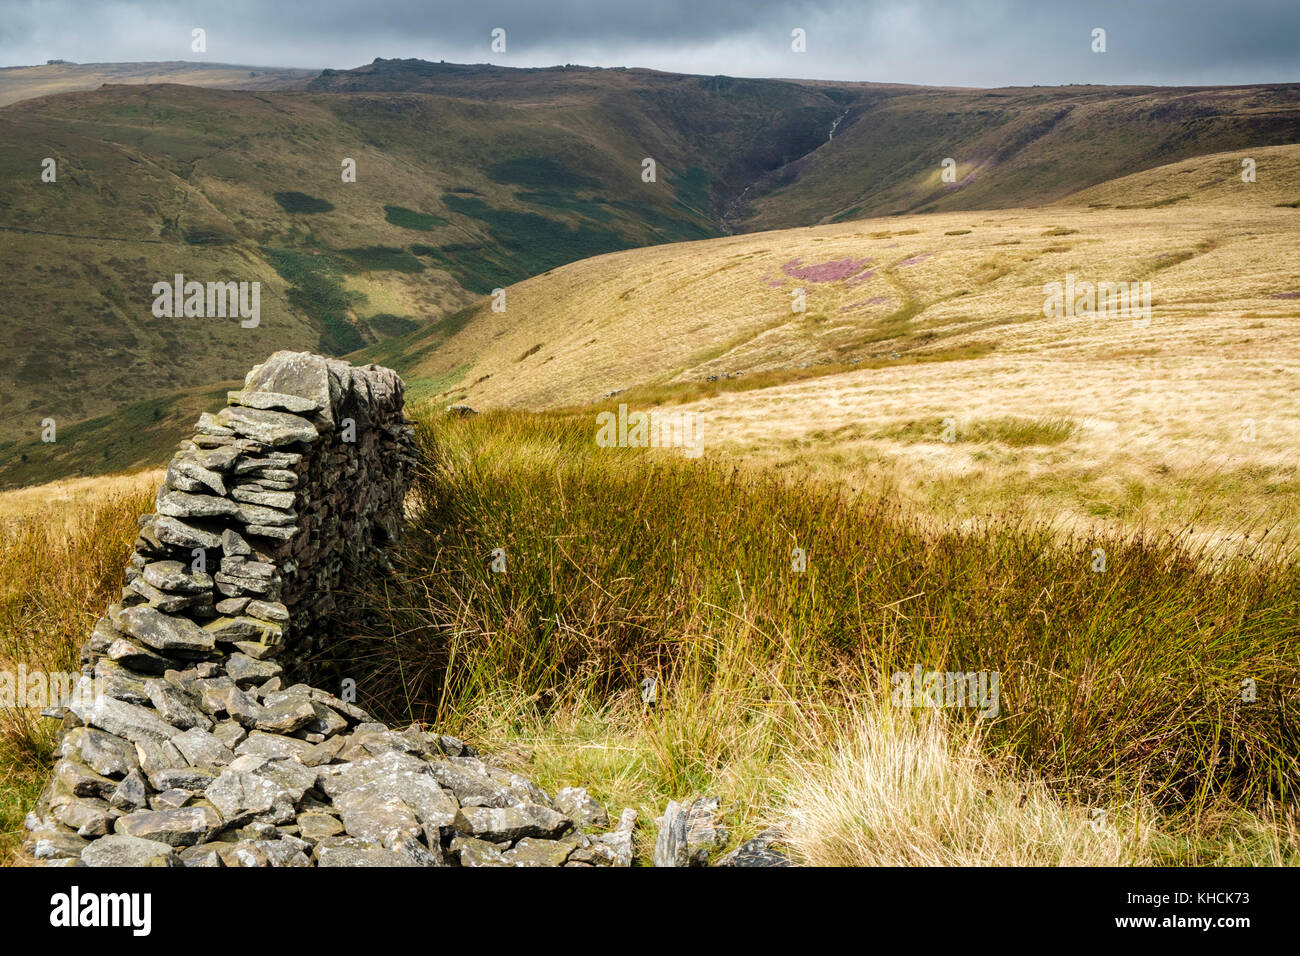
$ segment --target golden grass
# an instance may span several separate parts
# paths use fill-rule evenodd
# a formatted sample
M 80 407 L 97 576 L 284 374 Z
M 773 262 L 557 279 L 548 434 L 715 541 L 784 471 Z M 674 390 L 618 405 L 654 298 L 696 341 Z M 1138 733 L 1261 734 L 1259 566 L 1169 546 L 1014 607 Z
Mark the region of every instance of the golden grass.
M 165 469 L 151 468 L 143 470 L 91 478 L 68 479 L 0 492 L 0 523 L 39 522 L 70 530 L 82 520 L 88 508 L 92 510 L 102 504 L 104 499 L 119 495 L 134 496 L 155 491 L 161 483 Z
M 0 670 L 12 671 L 21 663 L 30 671 L 71 673 L 79 669 L 78 652 L 89 636 L 93 623 L 120 593 L 124 568 L 136 534 L 136 517 L 150 508 L 157 471 L 102 480 L 58 482 L 56 490 L 26 489 L 1 495 L 7 514 L 0 522 Z M 21 839 L 23 818 L 46 782 L 58 721 L 45 719 L 35 709 L 9 708 L 0 711 L 0 860 L 13 855 Z M 24 503 L 34 510 L 20 511 Z
M 819 866 L 1099 866 L 1152 864 L 1151 819 L 1124 808 L 1069 806 L 1038 781 L 1020 781 L 994 772 L 980 746 L 978 731 L 954 729 L 941 715 L 931 712 L 916 715 L 879 705 L 855 713 L 810 756 L 793 755 L 779 810 L 788 844 L 800 861 Z
M 444 378 L 432 403 L 539 409 L 610 406 L 613 402 L 672 403 L 699 415 L 708 454 L 898 491 L 910 504 L 947 518 L 1020 511 L 1073 527 L 1186 528 L 1195 538 L 1250 549 L 1263 531 L 1291 533 L 1300 521 L 1300 427 L 1300 298 L 1300 218 L 1273 201 L 1300 188 L 1300 146 L 1251 150 L 1258 163 L 1258 183 L 1230 182 L 1237 154 L 1221 154 L 1142 173 L 1049 208 L 914 216 L 900 233 L 897 220 L 869 220 L 633 250 L 587 259 L 510 287 L 506 314 L 483 308 L 436 349 L 412 358 L 407 379 Z M 1068 272 L 1085 281 L 1152 282 L 1152 318 L 1043 317 L 1044 283 L 1063 282 Z M 1044 444 L 919 441 L 908 429 L 917 422 L 954 418 L 960 429 L 981 421 L 1045 416 L 1074 423 L 1067 439 Z M 809 266 L 845 261 L 864 264 L 855 280 L 818 282 L 789 275 Z M 1153 206 L 1152 190 L 1173 179 L 1187 201 Z M 806 289 L 807 312 L 791 313 L 791 291 Z M 1088 208 L 1087 198 L 1149 208 Z

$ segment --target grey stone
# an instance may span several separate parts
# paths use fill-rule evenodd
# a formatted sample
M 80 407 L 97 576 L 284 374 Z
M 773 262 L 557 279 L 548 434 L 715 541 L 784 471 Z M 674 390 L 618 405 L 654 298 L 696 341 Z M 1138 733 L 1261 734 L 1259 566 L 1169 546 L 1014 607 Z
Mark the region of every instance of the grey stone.
M 159 496 L 156 505 L 158 514 L 175 518 L 212 518 L 235 515 L 239 508 L 226 498 L 213 495 L 198 494 L 176 491 L 168 491 Z
M 269 491 L 256 486 L 236 486 L 231 492 L 231 497 L 238 502 L 259 505 L 291 512 L 296 502 L 296 496 L 293 492 L 283 491 Z
M 110 833 L 112 822 L 116 814 L 111 811 L 110 806 L 106 801 L 95 798 L 69 798 L 62 801 L 51 801 L 51 814 L 57 821 L 76 831 L 79 836 L 89 838 L 99 837 Z
M 457 834 L 452 842 L 451 849 L 462 867 L 503 867 L 512 865 L 502 855 L 501 848 L 491 842 Z
M 320 768 L 319 787 L 332 798 L 346 827 L 353 833 L 348 814 L 349 808 L 359 814 L 374 811 L 380 806 L 372 797 L 391 797 L 401 801 L 413 812 L 420 825 L 427 831 L 436 832 L 456 819 L 457 805 L 453 796 L 441 788 L 423 760 L 396 752 L 390 752 L 366 761 Z M 401 813 L 389 807 L 384 812 Z M 358 826 L 366 826 L 358 817 Z
M 186 730 L 195 727 L 208 731 L 213 725 L 213 721 L 201 711 L 197 698 L 166 680 L 153 679 L 146 682 L 145 689 L 158 712 L 164 720 L 179 730 Z
M 212 768 L 178 766 L 148 772 L 147 776 L 150 786 L 157 791 L 164 791 L 172 789 L 183 789 L 195 791 L 204 790 L 216 778 L 216 768 Z
M 166 480 L 171 485 L 185 491 L 196 491 L 202 488 L 224 497 L 227 493 L 224 482 L 220 474 L 207 468 L 190 458 L 176 458 L 170 463 Z M 189 487 L 182 487 L 180 482 L 182 478 Z
M 182 849 L 179 854 L 182 864 L 187 867 L 224 867 L 219 851 L 223 845 L 216 843 L 204 843 Z
M 123 610 L 119 616 L 120 625 L 128 633 L 149 647 L 167 654 L 184 653 L 207 653 L 216 649 L 213 635 L 185 618 L 167 615 L 149 607 L 135 607 Z
M 318 847 L 316 853 L 319 867 L 415 867 L 421 865 L 407 855 L 378 847 L 364 847 L 341 846 L 337 847 Z
M 145 600 L 150 607 L 167 614 L 211 604 L 211 595 L 206 593 L 174 594 L 162 591 L 150 584 L 141 577 L 134 577 L 128 582 L 127 589 L 123 591 L 124 599 L 130 594 L 137 595 Z
M 307 755 L 313 752 L 315 745 L 308 742 L 281 735 L 254 729 L 244 741 L 235 748 L 237 754 L 242 755 L 253 754 L 276 758 L 296 757 L 305 761 Z
M 139 811 L 117 818 L 115 829 L 118 834 L 156 841 L 173 846 L 185 846 L 206 841 L 222 827 L 222 817 L 210 806 L 193 806 L 175 810 Z
M 187 593 L 205 592 L 211 590 L 213 583 L 211 576 L 205 573 L 191 571 L 190 567 L 178 561 L 167 560 L 148 563 L 142 571 L 145 582 L 163 591 Z
M 240 772 L 227 767 L 205 790 L 205 795 L 228 825 L 236 825 L 255 816 L 272 810 L 278 800 L 287 800 L 287 795 L 273 780 L 251 773 Z
M 242 653 L 233 653 L 227 659 L 226 663 L 227 673 L 236 684 L 244 687 L 255 682 L 264 681 L 277 676 L 282 672 L 282 668 L 277 664 L 271 661 L 263 661 L 255 660 Z
M 278 623 L 260 620 L 244 615 L 233 617 L 221 617 L 207 623 L 204 628 L 215 640 L 224 644 L 234 644 L 242 642 L 257 642 L 269 646 L 279 643 L 282 633 L 282 628 Z M 261 590 L 266 590 L 266 583 L 261 579 L 249 579 Z M 230 581 L 230 577 L 219 573 L 216 577 Z M 233 679 L 240 679 L 231 674 Z
M 184 758 L 170 740 L 162 741 L 151 738 L 140 738 L 135 743 L 136 754 L 141 770 L 146 774 L 156 773 L 163 770 L 185 765 Z M 177 732 L 173 727 L 172 734 Z
M 286 412 L 229 405 L 217 414 L 217 423 L 232 430 L 237 434 L 255 439 L 273 447 L 278 447 L 299 442 L 313 442 L 319 437 L 319 433 L 313 424 L 300 416 Z
M 54 782 L 66 792 L 77 797 L 108 797 L 117 787 L 117 782 L 96 772 L 75 758 L 64 758 L 55 764 Z
M 228 403 L 252 408 L 280 410 L 295 413 L 314 412 L 320 410 L 322 406 L 317 400 L 297 395 L 270 391 L 252 390 L 228 391 Z
M 108 659 L 122 666 L 144 674 L 161 674 L 172 664 L 168 659 L 123 637 L 118 637 L 107 649 Z M 147 693 L 143 693 L 143 684 L 141 681 L 140 696 L 141 700 L 147 700 Z
M 94 675 L 101 683 L 104 695 L 125 702 L 140 705 L 149 704 L 148 696 L 144 691 L 144 681 L 141 677 L 134 675 L 119 663 L 102 657 L 94 666 Z
M 61 743 L 61 753 L 65 756 L 78 752 L 82 761 L 96 773 L 108 777 L 122 777 L 139 767 L 134 746 L 128 741 L 114 735 L 88 727 L 78 727 L 68 732 Z
M 240 453 L 234 445 L 225 445 L 206 450 L 198 451 L 193 454 L 193 461 L 199 466 L 217 472 L 228 472 Z
M 81 858 L 85 865 L 93 867 L 174 867 L 183 865 L 173 846 L 163 842 L 120 834 L 114 834 L 97 839 L 81 853 Z
M 239 533 L 231 529 L 227 529 L 222 532 L 220 544 L 224 556 L 246 556 L 252 554 L 252 549 Z
M 235 720 L 225 720 L 217 723 L 212 732 L 224 745 L 233 751 L 249 735 Z
M 287 623 L 291 620 L 288 610 L 282 603 L 253 600 L 247 604 L 245 610 L 248 616 L 258 619 L 283 623 Z
M 717 823 L 716 817 L 720 801 L 718 797 L 697 799 L 686 805 L 670 800 L 660 823 L 654 854 L 654 864 L 658 867 L 677 867 L 706 866 L 712 853 L 726 843 L 727 831 Z
M 780 830 L 769 828 L 722 857 L 717 862 L 717 866 L 752 867 L 780 867 L 793 865 L 787 857 L 772 847 L 782 839 Z
M 320 812 L 303 812 L 298 815 L 298 823 L 303 839 L 315 843 L 329 837 L 336 836 L 344 832 L 343 824 L 334 816 Z
M 285 696 L 281 693 L 268 695 L 255 722 L 257 729 L 272 733 L 289 734 L 304 727 L 316 718 L 312 703 L 307 696 Z
M 193 727 L 172 738 L 172 743 L 191 766 L 200 766 L 219 767 L 229 765 L 235 758 L 234 752 L 215 734 L 197 727 Z
M 267 362 L 252 369 L 245 378 L 244 394 L 259 392 L 290 396 L 312 402 L 328 427 L 333 427 L 332 410 L 341 390 L 330 380 L 328 360 L 315 354 L 280 351 L 272 355 Z
M 217 535 L 192 526 L 176 518 L 160 514 L 152 525 L 153 532 L 162 543 L 186 550 L 195 548 L 214 549 L 219 547 L 221 540 Z
M 603 807 L 592 798 L 584 788 L 573 787 L 562 789 L 556 793 L 554 800 L 555 809 L 572 819 L 581 826 L 605 829 L 609 827 L 609 817 Z
M 571 838 L 560 840 L 539 839 L 530 837 L 526 837 L 519 840 L 513 847 L 502 854 L 503 859 L 508 865 L 518 867 L 562 867 L 576 847 L 576 842 Z
M 265 527 L 288 526 L 294 524 L 297 519 L 296 512 L 267 506 L 240 502 L 235 507 L 235 513 L 238 520 L 248 526 Z
M 573 829 L 573 821 L 552 809 L 536 804 L 523 806 L 493 807 L 463 807 L 457 813 L 454 820 L 455 829 L 459 832 L 492 842 L 511 842 L 525 837 L 558 838 Z
M 109 803 L 113 808 L 127 812 L 143 809 L 148 806 L 148 788 L 143 774 L 139 770 L 134 770 L 125 777 L 109 797 Z
M 87 699 L 86 695 L 78 695 L 69 708 L 83 723 L 135 742 L 142 740 L 166 741 L 177 731 L 160 717 L 155 711 L 106 696 L 91 697 Z

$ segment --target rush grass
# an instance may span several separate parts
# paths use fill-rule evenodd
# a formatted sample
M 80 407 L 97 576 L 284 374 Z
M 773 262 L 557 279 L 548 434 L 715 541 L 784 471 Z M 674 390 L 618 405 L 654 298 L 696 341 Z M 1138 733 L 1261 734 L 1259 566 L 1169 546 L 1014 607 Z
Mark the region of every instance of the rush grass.
M 635 720 L 672 723 L 683 731 L 671 755 L 649 761 L 654 791 L 679 797 L 717 778 L 729 762 L 774 767 L 796 726 L 831 725 L 866 700 L 878 700 L 894 671 L 996 671 L 1001 677 L 1001 712 L 977 727 L 983 753 L 1081 805 L 1149 805 L 1194 844 L 1237 812 L 1271 814 L 1292 804 L 1297 777 L 1296 697 L 1300 578 L 1294 561 L 1217 560 L 1187 549 L 1170 535 L 1138 534 L 1061 543 L 1059 535 L 1012 518 L 991 519 L 978 529 L 946 530 L 915 520 L 890 501 L 855 496 L 842 488 L 789 481 L 711 461 L 595 446 L 590 417 L 494 413 L 463 420 L 430 417 L 420 424 L 425 460 L 400 571 L 364 602 L 382 626 L 348 652 L 369 700 L 394 700 L 389 716 L 453 726 L 490 725 L 546 737 L 539 728 L 573 724 L 576 714 L 636 713 L 640 681 L 653 676 L 661 689 L 658 709 Z M 1184 862 L 1198 858 L 1185 841 L 1176 855 Z M 950 712 L 959 724 L 980 722 L 972 713 Z M 796 571 L 797 548 L 806 555 L 806 571 Z

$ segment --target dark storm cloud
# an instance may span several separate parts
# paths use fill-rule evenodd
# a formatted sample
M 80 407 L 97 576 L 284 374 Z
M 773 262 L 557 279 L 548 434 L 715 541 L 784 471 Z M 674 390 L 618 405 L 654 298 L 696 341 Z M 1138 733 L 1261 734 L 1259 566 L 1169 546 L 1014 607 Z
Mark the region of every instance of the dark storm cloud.
M 1068 82 L 1186 84 L 1281 82 L 1300 79 L 1300 4 L 1292 0 L 1106 0 L 1090 4 L 1016 0 L 508 0 L 458 3 L 422 0 L 283 0 L 279 2 L 164 0 L 3 0 L 0 4 L 0 63 L 17 66 L 59 57 L 84 62 L 186 60 L 267 65 L 349 68 L 382 56 L 532 66 L 565 63 L 641 66 L 688 72 L 980 86 Z M 191 29 L 207 31 L 207 53 L 191 52 Z M 1091 52 L 1092 29 L 1106 29 L 1107 53 Z M 491 30 L 506 29 L 507 52 L 491 52 Z M 806 30 L 807 53 L 791 51 L 791 30 Z

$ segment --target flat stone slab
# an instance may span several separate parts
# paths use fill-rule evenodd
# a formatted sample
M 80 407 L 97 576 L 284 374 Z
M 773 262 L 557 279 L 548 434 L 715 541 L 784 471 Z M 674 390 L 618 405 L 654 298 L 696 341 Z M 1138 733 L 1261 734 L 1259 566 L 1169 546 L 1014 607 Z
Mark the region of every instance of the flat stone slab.
M 116 622 L 123 630 L 149 647 L 165 653 L 210 653 L 216 648 L 213 635 L 186 618 L 165 614 L 153 608 L 142 606 L 123 609 L 119 614 Z
M 292 413 L 228 405 L 217 414 L 217 422 L 239 434 L 276 447 L 302 442 L 309 443 L 320 437 L 317 428 L 309 421 Z
M 183 865 L 173 846 L 158 841 L 120 834 L 113 834 L 94 840 L 81 854 L 81 860 L 85 865 L 93 867 L 174 867 Z

